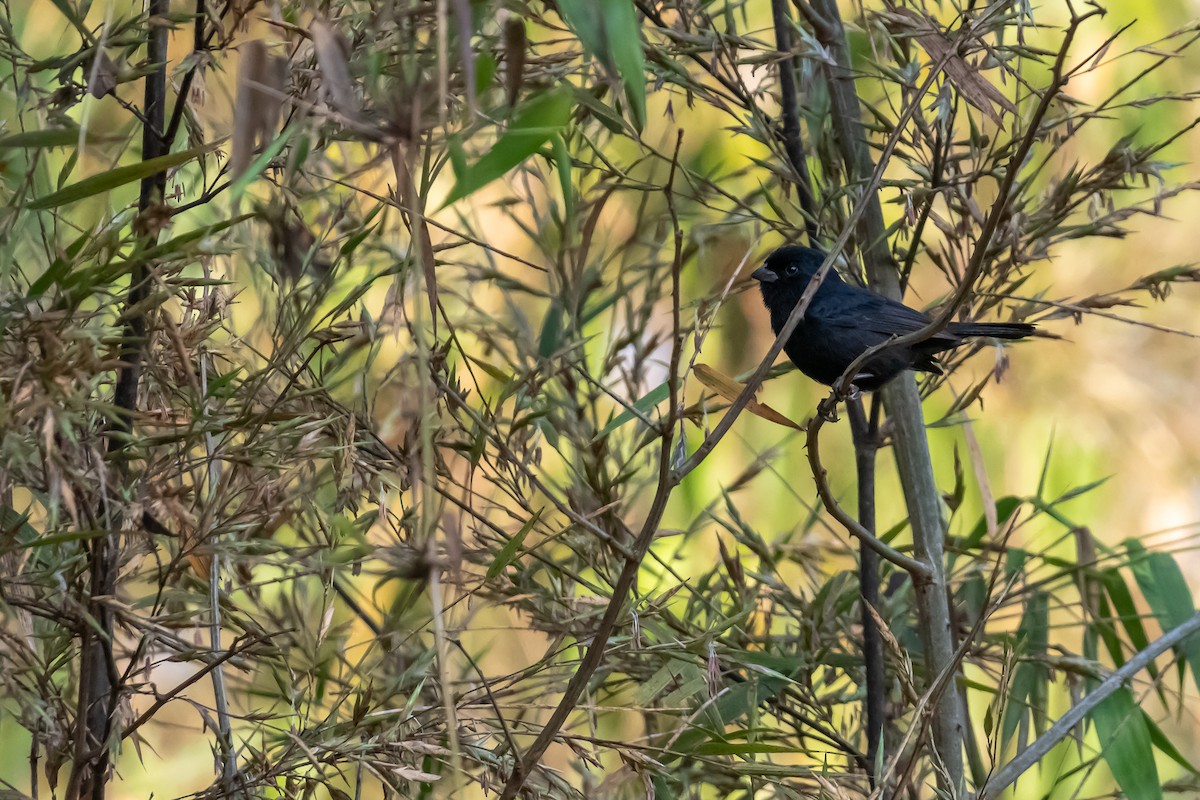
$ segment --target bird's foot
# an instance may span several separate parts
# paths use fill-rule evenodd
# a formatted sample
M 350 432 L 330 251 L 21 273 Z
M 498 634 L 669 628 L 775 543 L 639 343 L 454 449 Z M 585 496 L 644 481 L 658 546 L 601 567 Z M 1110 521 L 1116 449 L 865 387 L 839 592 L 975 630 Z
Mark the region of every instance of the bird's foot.
M 822 400 L 818 405 L 817 410 L 820 417 L 827 422 L 834 423 L 838 421 L 837 410 L 838 402 L 834 394 Z

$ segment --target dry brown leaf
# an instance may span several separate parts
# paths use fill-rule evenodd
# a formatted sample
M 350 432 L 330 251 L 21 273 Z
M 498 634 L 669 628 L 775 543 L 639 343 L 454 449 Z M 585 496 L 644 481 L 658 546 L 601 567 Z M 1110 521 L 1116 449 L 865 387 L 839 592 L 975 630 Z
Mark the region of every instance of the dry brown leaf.
M 251 162 L 254 152 L 272 138 L 279 119 L 286 76 L 286 61 L 270 55 L 263 40 L 253 40 L 242 47 L 233 124 L 231 167 L 233 178 L 240 176 Z
M 118 70 L 116 65 L 102 48 L 98 55 L 93 61 L 88 80 L 87 90 L 94 98 L 99 99 L 114 91 L 118 83 Z
M 949 79 L 959 90 L 966 101 L 980 110 L 999 127 L 1003 125 L 1002 115 L 996 110 L 995 105 L 1012 114 L 1018 113 L 1015 105 L 997 88 L 982 76 L 978 68 L 969 64 L 956 52 L 956 48 L 932 22 L 911 11 L 896 10 L 914 30 L 914 34 L 921 45 L 935 62 L 944 63 L 944 70 Z
M 356 119 L 359 115 L 360 108 L 349 68 L 347 56 L 349 49 L 338 33 L 326 21 L 318 19 L 309 27 L 321 74 L 325 99 L 335 110 L 349 118 Z
M 982 449 L 974 433 L 972 421 L 968 418 L 963 420 L 963 430 L 969 457 L 971 462 L 984 511 L 989 540 L 994 540 L 998 529 L 998 519 L 993 492 L 992 492 Z
M 725 375 L 706 364 L 697 363 L 693 371 L 697 378 L 707 387 L 731 402 L 736 401 L 744 388 L 743 384 Z M 746 410 L 762 418 L 780 425 L 798 430 L 804 430 L 802 426 L 767 405 L 752 398 L 746 405 Z
M 524 78 L 524 70 L 527 44 L 525 22 L 520 16 L 511 13 L 505 20 L 503 28 L 505 72 L 504 77 L 507 105 L 511 108 L 516 104 Z
M 920 696 L 915 687 L 912 666 L 906 651 L 896 638 L 877 610 L 871 604 L 864 602 L 865 607 L 875 623 L 885 647 L 891 654 L 893 658 L 900 668 L 895 672 L 905 695 L 914 705 L 920 704 Z

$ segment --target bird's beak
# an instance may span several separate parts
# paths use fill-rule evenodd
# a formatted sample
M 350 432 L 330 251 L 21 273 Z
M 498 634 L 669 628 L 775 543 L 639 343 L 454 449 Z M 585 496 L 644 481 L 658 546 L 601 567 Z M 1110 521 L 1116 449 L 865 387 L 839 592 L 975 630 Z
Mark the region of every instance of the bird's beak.
M 771 283 L 778 280 L 778 276 L 772 271 L 763 266 L 751 273 L 752 278 L 762 283 Z

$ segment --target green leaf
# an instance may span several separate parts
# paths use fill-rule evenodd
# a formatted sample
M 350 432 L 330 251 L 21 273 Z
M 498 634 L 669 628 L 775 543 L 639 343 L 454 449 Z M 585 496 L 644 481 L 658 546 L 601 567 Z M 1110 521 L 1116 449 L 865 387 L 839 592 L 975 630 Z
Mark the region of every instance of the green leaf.
M 669 661 L 662 666 L 649 678 L 638 683 L 635 694 L 635 702 L 640 706 L 647 706 L 653 704 L 666 689 L 671 684 L 676 680 L 678 669 L 676 664 Z
M 780 745 L 767 743 L 745 742 L 709 742 L 696 747 L 693 752 L 696 756 L 747 756 L 755 754 L 769 754 L 798 753 L 802 752 L 797 745 Z
M 1149 644 L 1149 637 L 1142 623 L 1141 615 L 1124 580 L 1115 568 L 1101 570 L 1097 573 L 1113 606 L 1117 616 L 1125 630 L 1130 643 L 1135 651 L 1145 649 Z
M 635 419 L 639 414 L 645 416 L 655 407 L 669 396 L 669 386 L 667 382 L 663 382 L 636 401 L 630 409 L 626 409 L 607 424 L 596 436 L 594 440 L 599 440 L 610 434 L 615 430 L 631 420 Z
M 1019 497 L 1007 496 L 995 501 L 995 507 L 998 527 L 1002 527 L 1020 506 L 1022 501 Z M 966 550 L 977 547 L 981 544 L 988 531 L 986 516 L 982 516 L 971 532 L 966 538 L 963 545 Z
M 81 200 L 147 177 L 188 162 L 216 148 L 220 142 L 215 142 L 203 146 L 117 168 L 82 180 L 44 197 L 35 200 L 27 206 L 33 210 L 45 210 Z
M 1142 622 L 1141 614 L 1124 579 L 1116 568 L 1101 569 L 1096 573 L 1113 607 L 1115 617 L 1124 629 L 1132 650 L 1136 652 L 1145 649 L 1149 644 L 1149 637 Z M 1159 670 L 1153 662 L 1148 665 L 1146 670 L 1161 696 L 1165 701 L 1165 694 L 1158 678 Z M 1116 665 L 1120 666 L 1125 662 L 1124 655 L 1119 651 L 1114 654 L 1110 646 L 1110 652 Z
M 16 543 L 22 546 L 32 546 L 38 543 L 40 536 L 37 530 L 28 523 L 29 518 L 27 514 L 23 514 L 6 505 L 0 505 L 0 537 L 15 539 Z
M 1017 632 L 1017 654 L 1034 659 L 1022 661 L 1015 670 L 1010 696 L 1003 718 L 1001 741 L 1005 747 L 1027 714 L 1031 714 L 1040 730 L 1044 726 L 1049 677 L 1047 668 L 1036 660 L 1045 656 L 1048 645 L 1048 599 L 1044 593 L 1035 590 L 1029 598 Z
M 1142 592 L 1164 632 L 1174 628 L 1190 619 L 1195 613 L 1195 607 L 1187 581 L 1177 563 L 1168 552 L 1148 552 L 1141 543 L 1130 538 L 1125 544 L 1130 557 L 1132 570 Z M 1195 682 L 1200 688 L 1200 637 L 1192 635 L 1175 648 L 1176 655 L 1185 660 L 1191 667 Z
M 607 34 L 602 7 L 606 4 L 600 0 L 558 0 L 557 4 L 563 20 L 576 35 L 586 52 L 603 61 L 608 62 L 605 44 Z M 612 67 L 612 63 L 606 63 L 606 66 Z
M 626 136 L 630 133 L 624 120 L 607 105 L 599 100 L 595 94 L 594 90 L 584 89 L 578 89 L 575 94 L 576 103 L 587 111 L 588 115 L 594 118 L 615 134 L 619 136 Z
M 497 71 L 497 60 L 491 55 L 483 51 L 475 56 L 475 83 L 477 95 L 481 96 L 491 88 Z
M 645 81 L 644 74 L 645 69 L 640 28 L 632 0 L 603 0 L 599 3 L 609 34 L 608 43 L 612 58 L 623 84 L 635 127 L 640 131 L 644 128 L 646 121 Z
M 555 134 L 552 140 L 554 156 L 564 202 L 564 219 L 566 231 L 570 231 L 574 229 L 570 221 L 574 219 L 574 195 L 572 187 L 572 160 L 563 135 Z
M 503 370 L 496 366 L 473 356 L 468 356 L 471 362 L 478 366 L 488 375 L 503 385 L 510 383 L 513 378 L 512 374 Z
M 562 306 L 557 302 L 553 302 L 544 319 L 541 333 L 539 339 L 539 356 L 544 359 L 550 357 L 558 348 L 561 338 L 563 315 Z
M 80 34 L 89 45 L 95 43 L 95 38 L 91 31 L 87 26 L 81 16 L 73 6 L 73 4 L 64 0 L 50 0 L 51 4 L 55 6 Z
M 456 183 L 442 207 L 464 198 L 507 173 L 535 153 L 567 124 L 571 110 L 571 96 L 569 90 L 559 88 L 536 95 L 518 112 L 507 130 L 485 155 L 470 166 L 461 165 L 458 159 L 451 159 L 456 175 Z
M 1129 689 L 1121 688 L 1098 705 L 1089 715 L 1095 725 L 1103 756 L 1119 786 L 1130 800 L 1161 800 L 1163 793 L 1154 758 L 1150 734 L 1143 715 Z
M 236 204 L 249 186 L 262 172 L 287 144 L 296 132 L 297 127 L 289 127 L 283 131 L 281 135 L 276 138 L 248 165 L 243 173 L 236 177 L 229 190 L 230 201 Z
M 243 214 L 229 219 L 195 229 L 179 235 L 145 250 L 143 257 L 149 259 L 158 259 L 186 252 L 189 245 L 194 244 L 254 217 L 254 214 Z
M 86 244 L 93 240 L 93 235 L 91 231 L 87 231 L 70 244 L 48 268 L 42 275 L 31 284 L 27 295 L 27 299 L 36 299 L 68 273 L 74 264 L 76 259 Z
M 643 129 L 646 121 L 645 66 L 640 27 L 632 0 L 560 0 L 558 6 L 567 25 L 575 32 L 586 51 L 601 61 L 609 73 L 623 85 L 631 119 L 638 132 Z
M 27 131 L 0 137 L 0 149 L 31 149 L 74 146 L 79 143 L 81 134 L 80 130 L 72 128 L 51 129 Z M 106 142 L 119 141 L 121 137 L 103 136 L 89 132 L 84 135 L 84 142 L 89 144 Z
M 1107 598 L 1103 593 L 1097 592 L 1096 606 L 1092 611 L 1094 618 L 1089 624 L 1089 630 L 1102 641 L 1117 668 L 1126 663 L 1117 627 L 1117 622 Z M 1094 659 L 1098 658 L 1095 652 L 1087 653 L 1087 657 Z
M 1005 554 L 1005 573 L 1006 579 L 1010 579 L 1018 573 L 1024 566 L 1028 558 L 1028 553 L 1024 548 L 1010 547 Z
M 1175 746 L 1157 724 L 1152 719 L 1143 709 L 1142 714 L 1149 733 L 1150 738 L 1154 746 L 1193 775 L 1200 776 L 1200 771 L 1192 764 L 1187 759 Z
M 672 750 L 663 760 L 668 763 L 683 755 L 695 754 L 701 748 L 708 747 L 718 750 L 730 742 L 730 735 L 724 730 L 727 726 L 748 715 L 762 703 L 773 697 L 790 684 L 787 680 L 768 678 L 755 678 L 729 687 L 708 709 L 711 713 L 705 716 L 719 720 L 719 725 L 708 729 L 699 724 L 679 736 Z M 743 750 L 752 745 L 742 745 Z
M 508 564 L 512 562 L 519 552 L 524 540 L 529 532 L 540 518 L 543 509 L 539 509 L 522 527 L 512 538 L 508 540 L 498 553 L 494 562 L 487 571 L 487 578 L 491 579 L 499 575 Z

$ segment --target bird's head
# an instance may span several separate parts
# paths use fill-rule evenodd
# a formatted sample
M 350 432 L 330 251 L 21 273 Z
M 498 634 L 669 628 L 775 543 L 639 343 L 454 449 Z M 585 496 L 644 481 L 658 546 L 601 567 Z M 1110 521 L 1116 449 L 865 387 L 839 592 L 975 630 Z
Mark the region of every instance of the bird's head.
M 763 266 L 753 272 L 751 277 L 759 282 L 764 301 L 769 308 L 781 302 L 789 303 L 788 309 L 794 306 L 811 279 L 816 275 L 825 258 L 825 254 L 815 249 L 796 245 L 789 245 L 778 248 L 767 257 Z M 836 272 L 831 270 L 822 283 L 823 288 L 841 281 Z

